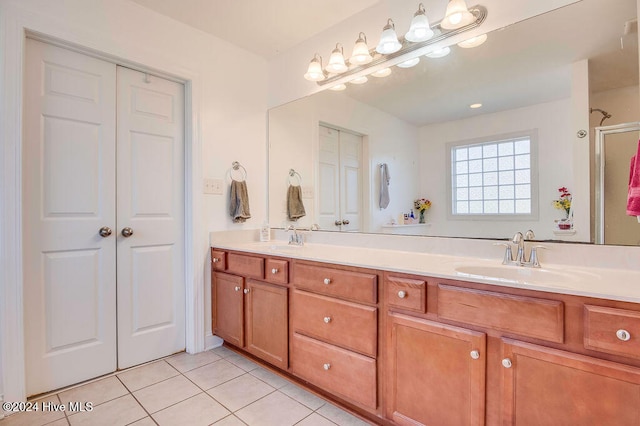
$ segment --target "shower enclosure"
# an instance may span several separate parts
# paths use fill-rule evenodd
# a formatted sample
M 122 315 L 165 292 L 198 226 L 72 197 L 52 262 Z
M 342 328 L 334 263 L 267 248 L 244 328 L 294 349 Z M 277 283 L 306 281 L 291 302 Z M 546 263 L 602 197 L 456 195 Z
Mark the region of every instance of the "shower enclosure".
M 637 218 L 626 215 L 630 159 L 637 151 L 640 128 L 640 121 L 615 125 L 595 128 L 595 151 L 596 165 L 595 188 L 595 244 L 631 245 L 640 246 L 640 224 Z

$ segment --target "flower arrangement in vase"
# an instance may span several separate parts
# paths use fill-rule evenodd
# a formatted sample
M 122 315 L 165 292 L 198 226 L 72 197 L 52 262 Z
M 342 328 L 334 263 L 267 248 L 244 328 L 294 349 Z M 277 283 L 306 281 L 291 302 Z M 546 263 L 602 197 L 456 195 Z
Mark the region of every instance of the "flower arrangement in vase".
M 572 212 L 571 208 L 572 200 L 572 196 L 566 187 L 559 187 L 558 190 L 560 194 L 558 199 L 553 200 L 553 204 L 554 208 L 564 211 L 565 217 L 558 222 L 558 228 L 561 230 L 568 230 L 572 228 Z
M 425 223 L 425 212 L 430 208 L 432 204 L 430 200 L 425 198 L 419 198 L 414 201 L 414 208 L 419 211 L 419 223 Z

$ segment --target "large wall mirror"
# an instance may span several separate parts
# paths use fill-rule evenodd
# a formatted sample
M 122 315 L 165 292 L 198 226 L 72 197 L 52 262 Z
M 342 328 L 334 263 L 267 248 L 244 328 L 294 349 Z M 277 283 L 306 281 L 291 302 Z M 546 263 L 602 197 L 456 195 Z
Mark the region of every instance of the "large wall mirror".
M 538 240 L 596 242 L 596 200 L 613 200 L 621 197 L 596 197 L 601 189 L 596 187 L 596 130 L 640 120 L 638 41 L 636 0 L 584 0 L 489 33 L 486 43 L 471 50 L 453 46 L 449 55 L 438 59 L 422 57 L 416 66 L 404 69 L 395 67 L 387 78 L 370 77 L 366 85 L 347 84 L 346 90 L 321 92 L 269 110 L 269 220 L 272 227 L 306 227 L 318 224 L 321 230 L 477 238 L 507 238 L 517 231 L 533 230 Z M 602 238 L 606 244 L 640 245 L 640 223 L 634 217 L 621 225 L 626 239 Z M 565 186 L 572 196 L 570 229 L 560 229 L 566 212 L 553 204 L 561 196 L 560 188 Z M 424 198 L 432 201 L 423 223 L 418 223 L 414 200 Z M 620 150 L 625 157 L 638 146 L 638 132 L 633 130 L 623 142 L 627 148 Z M 530 163 L 529 177 L 519 176 L 520 159 Z M 387 173 L 388 204 L 379 202 Z M 413 211 L 417 223 L 404 223 L 404 214 Z M 476 174 L 476 165 L 488 172 L 492 163 L 496 173 Z M 604 210 L 625 210 L 624 200 Z M 503 162 L 516 170 L 501 175 Z M 629 157 L 610 162 L 629 165 Z M 472 181 L 481 176 L 480 189 Z M 626 188 L 624 179 L 619 183 L 608 183 Z M 300 213 L 302 203 L 305 215 L 294 220 Z M 480 202 L 473 201 L 480 191 Z

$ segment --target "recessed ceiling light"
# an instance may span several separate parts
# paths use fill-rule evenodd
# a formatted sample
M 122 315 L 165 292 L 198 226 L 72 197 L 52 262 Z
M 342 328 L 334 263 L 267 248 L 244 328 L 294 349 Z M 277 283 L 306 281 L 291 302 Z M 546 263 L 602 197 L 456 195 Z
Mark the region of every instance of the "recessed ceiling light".
M 398 64 L 397 65 L 398 67 L 403 68 L 409 68 L 414 66 L 418 64 L 421 58 L 417 57 Z
M 369 79 L 365 76 L 360 76 L 362 77 L 359 77 L 349 81 L 349 83 L 356 84 L 363 84 L 367 82 L 368 80 Z
M 337 91 L 341 91 L 346 89 L 346 85 L 344 84 L 338 84 L 336 85 L 331 87 L 329 90 Z
M 383 68 L 371 74 L 372 76 L 377 77 L 385 77 L 391 74 L 391 72 L 392 72 L 390 68 Z
M 469 105 L 470 108 L 475 109 L 482 107 L 482 103 L 476 103 Z
M 458 45 L 462 48 L 473 48 L 479 46 L 484 43 L 487 39 L 487 34 L 483 34 L 458 43 Z
M 441 58 L 448 55 L 451 51 L 450 47 L 446 47 L 438 49 L 424 55 L 430 58 Z

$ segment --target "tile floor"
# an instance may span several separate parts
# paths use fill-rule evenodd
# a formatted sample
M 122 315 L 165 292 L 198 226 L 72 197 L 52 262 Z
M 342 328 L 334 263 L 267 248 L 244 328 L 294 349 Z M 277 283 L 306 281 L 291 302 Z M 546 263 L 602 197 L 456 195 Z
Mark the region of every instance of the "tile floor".
M 194 355 L 182 353 L 158 361 L 134 368 L 44 397 L 40 400 L 60 404 L 71 402 L 92 402 L 94 407 L 91 412 L 34 412 L 14 414 L 0 421 L 0 426 L 42 426 L 84 425 L 99 426 L 207 425 L 226 426 L 244 425 L 257 426 L 285 426 L 290 425 L 311 426 L 352 425 L 357 426 L 369 424 L 234 352 L 222 347 Z

